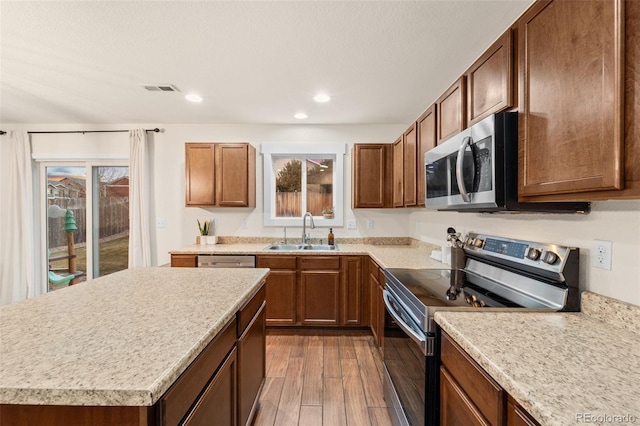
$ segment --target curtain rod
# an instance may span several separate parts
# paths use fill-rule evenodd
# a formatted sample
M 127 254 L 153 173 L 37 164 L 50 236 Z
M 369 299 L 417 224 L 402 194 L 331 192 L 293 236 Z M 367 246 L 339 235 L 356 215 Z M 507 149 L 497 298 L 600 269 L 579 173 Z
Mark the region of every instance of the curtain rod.
M 84 131 L 36 131 L 26 132 L 29 134 L 42 134 L 65 133 L 83 133 L 81 134 L 90 133 L 104 133 L 123 132 L 127 132 L 130 130 L 86 130 Z M 145 129 L 146 132 L 153 132 L 158 133 L 162 131 L 158 127 L 153 129 Z M 8 132 L 0 130 L 0 136 L 5 134 Z

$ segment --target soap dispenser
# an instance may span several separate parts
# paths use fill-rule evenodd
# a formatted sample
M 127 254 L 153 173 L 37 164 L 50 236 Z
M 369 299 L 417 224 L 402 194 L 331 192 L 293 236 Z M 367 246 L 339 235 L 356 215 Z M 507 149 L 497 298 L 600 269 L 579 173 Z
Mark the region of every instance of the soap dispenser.
M 334 235 L 332 229 L 332 228 L 329 229 L 328 240 L 328 245 L 334 246 Z

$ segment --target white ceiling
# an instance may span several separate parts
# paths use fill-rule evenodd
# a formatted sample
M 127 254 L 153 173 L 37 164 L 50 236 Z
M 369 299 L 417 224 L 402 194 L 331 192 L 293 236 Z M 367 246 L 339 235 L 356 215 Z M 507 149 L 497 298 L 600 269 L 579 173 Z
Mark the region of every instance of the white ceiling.
M 302 123 L 292 116 L 302 110 L 310 117 L 304 123 L 341 124 L 408 124 L 417 117 L 531 4 L 533 0 L 413 1 L 5 1 L 0 1 L 0 123 Z M 147 84 L 174 84 L 182 93 L 148 93 L 138 85 Z M 329 104 L 316 104 L 311 97 L 320 90 L 332 95 Z M 194 91 L 204 97 L 204 102 L 195 105 L 184 100 L 184 94 Z

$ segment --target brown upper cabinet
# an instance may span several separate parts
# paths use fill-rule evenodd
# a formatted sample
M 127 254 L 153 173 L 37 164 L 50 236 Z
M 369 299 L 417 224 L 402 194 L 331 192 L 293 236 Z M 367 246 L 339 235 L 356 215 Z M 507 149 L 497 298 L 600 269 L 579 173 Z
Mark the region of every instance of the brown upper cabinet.
M 520 133 L 519 155 L 522 161 L 520 165 L 519 197 L 566 194 L 562 199 L 593 199 L 592 194 L 574 195 L 574 193 L 621 189 L 624 185 L 624 136 L 623 132 L 624 116 L 624 5 L 637 10 L 637 2 L 609 1 L 568 2 L 567 1 L 537 1 L 518 21 L 518 46 Z
M 403 203 L 404 207 L 415 207 L 417 203 L 417 126 L 415 122 L 405 132 L 403 136 L 403 171 Z
M 185 143 L 186 198 L 186 206 L 209 207 L 255 207 L 255 186 L 256 182 L 255 171 L 255 148 L 248 143 Z
M 393 144 L 393 207 L 404 207 L 404 152 L 403 135 Z
M 470 126 L 491 114 L 504 110 L 513 106 L 513 61 L 512 30 L 508 29 L 465 73 L 467 88 L 467 126 Z
M 417 180 L 416 184 L 417 196 L 417 206 L 425 206 L 426 186 L 426 171 L 424 161 L 424 154 L 429 150 L 435 147 L 437 143 L 436 116 L 436 105 L 432 104 L 416 121 L 417 131 Z
M 392 206 L 392 191 L 393 193 L 392 181 L 393 153 L 391 144 L 354 144 L 352 154 L 352 208 L 387 208 Z
M 437 125 L 438 143 L 444 141 L 460 132 L 466 128 L 466 92 L 465 77 L 462 76 L 438 98 L 436 102 L 438 114 L 437 115 Z

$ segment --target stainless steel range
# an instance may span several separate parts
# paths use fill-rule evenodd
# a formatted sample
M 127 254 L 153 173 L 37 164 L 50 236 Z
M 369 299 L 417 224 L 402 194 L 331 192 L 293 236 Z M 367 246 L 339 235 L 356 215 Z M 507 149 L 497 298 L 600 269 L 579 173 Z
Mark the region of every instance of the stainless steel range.
M 439 338 L 433 316 L 435 311 L 443 309 L 498 309 L 568 311 L 579 311 L 579 249 L 559 245 L 525 241 L 474 233 L 469 233 L 458 251 L 465 258 L 459 263 L 461 270 L 385 269 L 386 286 L 384 297 L 387 312 L 394 321 L 386 325 L 384 333 L 385 394 L 395 425 L 439 425 Z

